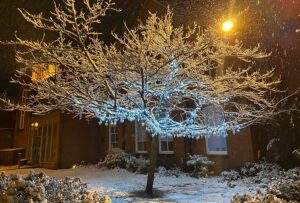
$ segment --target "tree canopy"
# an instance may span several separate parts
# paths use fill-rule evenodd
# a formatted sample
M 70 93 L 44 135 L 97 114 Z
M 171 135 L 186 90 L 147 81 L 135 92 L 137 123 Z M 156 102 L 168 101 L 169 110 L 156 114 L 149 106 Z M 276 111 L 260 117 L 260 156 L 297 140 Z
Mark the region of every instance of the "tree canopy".
M 10 41 L 5 44 L 18 46 L 16 58 L 19 63 L 23 65 L 23 69 L 19 70 L 12 81 L 22 86 L 29 93 L 26 103 L 18 104 L 2 99 L 6 104 L 6 109 L 17 109 L 42 113 L 57 109 L 87 118 L 97 118 L 102 123 L 114 125 L 118 122 L 138 120 L 145 124 L 147 130 L 154 138 L 152 153 L 156 154 L 156 137 L 161 136 L 187 136 L 197 138 L 214 135 L 225 136 L 228 131 L 236 132 L 254 123 L 259 122 L 276 114 L 277 103 L 271 96 L 278 91 L 275 86 L 281 81 L 273 78 L 273 70 L 262 72 L 255 68 L 255 60 L 269 56 L 258 47 L 244 48 L 241 42 L 228 42 L 215 26 L 205 30 L 200 29 L 197 25 L 193 27 L 173 26 L 171 9 L 162 18 L 151 12 L 145 23 L 141 23 L 135 28 L 126 30 L 122 36 L 113 35 L 117 42 L 106 46 L 95 27 L 108 12 L 117 10 L 111 1 L 97 1 L 93 3 L 89 0 L 83 0 L 83 5 L 79 7 L 75 0 L 65 0 L 62 5 L 55 5 L 55 10 L 51 12 L 50 17 L 46 17 L 41 14 L 32 14 L 24 10 L 20 10 L 24 18 L 36 28 L 51 31 L 57 33 L 57 38 L 50 42 L 43 40 L 28 40 L 17 37 L 15 41 Z M 232 56 L 239 60 L 243 61 L 248 65 L 241 67 L 224 67 L 224 60 L 226 56 Z M 154 175 L 155 155 L 151 156 L 149 175 Z M 153 176 L 148 181 L 147 191 L 152 192 Z

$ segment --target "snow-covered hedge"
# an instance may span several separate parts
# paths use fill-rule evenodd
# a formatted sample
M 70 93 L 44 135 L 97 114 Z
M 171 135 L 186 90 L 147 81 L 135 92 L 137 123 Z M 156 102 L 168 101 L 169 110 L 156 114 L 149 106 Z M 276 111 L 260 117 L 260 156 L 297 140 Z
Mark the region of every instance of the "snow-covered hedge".
M 241 176 L 246 177 L 252 176 L 256 176 L 260 174 L 258 173 L 281 173 L 279 172 L 284 170 L 278 165 L 274 163 L 270 163 L 263 161 L 261 161 L 257 163 L 251 163 L 249 162 L 244 165 L 241 169 Z
M 123 168 L 132 172 L 138 172 L 143 173 L 147 172 L 147 168 L 149 163 L 150 162 L 143 157 L 138 157 L 138 158 L 132 155 L 127 153 L 122 150 L 117 150 L 119 151 L 110 151 L 105 158 L 104 161 L 98 163 L 98 166 L 101 167 L 106 167 L 111 169 L 119 167 L 119 168 Z
M 67 202 L 78 203 L 94 203 L 98 202 L 105 203 L 110 203 L 111 201 L 109 197 L 105 196 L 101 196 L 95 192 L 89 192 L 87 189 L 87 185 L 81 182 L 80 178 L 71 178 L 67 177 L 63 179 L 59 180 L 50 177 L 43 173 L 31 171 L 29 175 L 26 176 L 22 175 L 7 175 L 3 173 L 0 174 L 0 202 L 7 203 L 45 203 L 49 202 L 54 203 L 63 203 Z
M 182 173 L 182 169 L 178 167 L 175 166 L 171 168 L 167 169 L 165 167 L 161 166 L 160 166 L 157 168 L 157 172 L 159 176 L 166 177 L 172 176 L 179 177 Z
M 280 173 L 275 176 L 271 178 L 267 176 L 268 181 L 269 183 L 263 193 L 258 193 L 252 196 L 248 194 L 239 195 L 235 195 L 232 199 L 232 203 L 248 203 L 246 202 L 253 203 L 293 203 L 300 202 L 300 168 L 296 168 L 285 172 Z M 259 174 L 257 172 L 257 177 Z
M 238 171 L 232 170 L 228 170 L 230 171 L 223 171 L 221 174 L 222 177 L 224 181 L 235 181 L 241 178 L 240 173 Z
M 300 202 L 300 168 L 295 168 L 285 172 L 285 173 L 282 177 L 277 180 L 273 182 L 269 185 L 268 193 L 270 193 L 276 195 L 276 196 L 286 200 L 291 201 Z
M 274 181 L 279 177 L 280 177 L 284 174 L 284 170 L 278 165 L 273 163 L 269 163 L 264 161 L 261 161 L 257 163 L 247 163 L 242 167 L 240 171 L 231 170 L 227 171 L 223 171 L 221 174 L 223 178 L 224 181 L 229 181 L 227 182 L 235 181 L 239 179 L 248 179 L 246 180 L 257 184 L 261 184 L 262 187 L 267 187 L 270 182 Z
M 249 194 L 240 195 L 236 195 L 232 198 L 231 203 L 289 203 L 284 200 L 277 197 L 275 195 L 269 194 L 264 195 L 260 193 L 259 193 L 256 195 L 252 196 Z M 293 202 L 288 202 L 291 203 Z
M 200 155 L 189 155 L 189 160 L 187 161 L 188 171 L 191 172 L 191 176 L 194 177 L 198 178 L 205 177 L 209 176 L 211 174 L 208 167 L 213 165 L 214 163 L 214 162 L 209 160 L 206 156 Z

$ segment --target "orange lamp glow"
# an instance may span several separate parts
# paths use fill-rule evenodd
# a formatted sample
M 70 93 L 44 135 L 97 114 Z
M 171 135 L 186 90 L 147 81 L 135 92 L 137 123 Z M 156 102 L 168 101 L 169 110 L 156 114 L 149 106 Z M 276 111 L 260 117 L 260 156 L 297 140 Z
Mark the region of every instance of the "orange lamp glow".
M 223 31 L 226 32 L 227 32 L 231 31 L 234 25 L 232 21 L 231 20 L 227 20 L 227 21 L 223 23 L 222 28 Z

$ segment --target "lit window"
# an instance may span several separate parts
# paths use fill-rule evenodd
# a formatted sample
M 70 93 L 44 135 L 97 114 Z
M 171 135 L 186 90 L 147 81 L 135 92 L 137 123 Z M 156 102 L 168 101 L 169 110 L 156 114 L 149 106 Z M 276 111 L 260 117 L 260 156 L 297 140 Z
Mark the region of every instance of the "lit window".
M 209 154 L 222 155 L 226 155 L 227 153 L 227 139 L 226 141 L 227 134 L 225 130 L 222 130 L 218 132 L 220 133 L 209 135 L 210 136 L 206 139 L 207 153 Z M 216 127 L 220 125 L 224 122 L 224 112 L 222 107 L 220 106 L 209 106 L 204 108 L 205 124 L 212 127 Z
M 173 137 L 165 136 L 161 136 L 160 139 L 159 146 L 159 150 L 161 154 L 172 154 L 174 153 L 173 142 Z
M 37 81 L 42 79 L 46 79 L 54 76 L 56 72 L 56 68 L 55 65 L 51 65 L 51 64 L 49 65 L 44 65 L 38 66 L 34 66 L 32 70 L 32 79 L 33 81 Z
M 142 125 L 142 122 L 138 121 L 136 121 L 135 124 L 135 140 L 136 152 L 139 153 L 147 153 L 147 134 L 145 125 Z
M 110 149 L 114 149 L 118 148 L 118 141 L 117 126 L 115 125 L 109 125 L 109 133 Z

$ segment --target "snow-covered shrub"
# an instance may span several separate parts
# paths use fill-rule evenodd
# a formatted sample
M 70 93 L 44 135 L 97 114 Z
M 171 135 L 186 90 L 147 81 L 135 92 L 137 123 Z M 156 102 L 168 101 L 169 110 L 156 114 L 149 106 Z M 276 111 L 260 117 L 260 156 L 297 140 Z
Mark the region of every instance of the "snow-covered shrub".
M 159 166 L 157 170 L 158 175 L 161 176 L 165 177 L 172 176 L 179 177 L 182 173 L 182 172 L 181 168 L 175 166 L 169 169 L 164 168 L 166 167 L 160 166 Z
M 296 167 L 296 168 L 291 169 L 285 172 L 285 176 L 290 179 L 296 180 L 300 180 L 300 167 Z
M 278 165 L 274 163 L 270 163 L 263 161 L 261 161 L 257 163 L 246 163 L 241 169 L 241 176 L 244 177 L 257 177 L 258 179 L 269 178 L 271 179 L 277 177 L 283 173 L 283 169 Z
M 249 195 L 251 194 L 238 195 L 234 195 L 231 201 L 231 203 L 288 203 L 284 200 L 279 198 L 274 195 L 270 194 L 264 195 L 260 193 L 257 194 L 253 196 Z M 290 203 L 292 203 L 291 201 Z
M 296 203 L 300 202 L 300 181 L 298 180 L 287 179 L 283 177 L 280 181 L 275 181 L 270 188 L 267 189 L 265 193 L 256 193 L 258 194 L 252 196 L 248 194 L 240 195 L 235 195 L 232 199 L 231 203 L 285 203 Z
M 284 174 L 279 180 L 273 182 L 270 186 L 268 190 L 268 192 L 288 201 L 293 201 L 300 202 L 300 168 L 293 168 L 295 169 L 291 169 Z
M 290 202 L 291 201 L 300 202 L 300 182 L 299 180 L 295 180 L 289 179 L 287 180 L 281 180 L 281 181 L 276 183 L 269 191 L 269 193 L 276 195 L 276 196 L 286 200 Z
M 95 203 L 93 202 L 109 203 L 111 202 L 110 198 L 106 196 L 101 196 L 95 192 L 88 192 L 86 184 L 81 182 L 80 178 L 71 178 L 67 177 L 63 179 L 59 180 L 50 177 L 43 173 L 37 172 L 30 172 L 29 176 L 17 175 L 7 175 L 3 173 L 0 174 L 0 202 L 7 203 L 45 203 L 49 202 L 54 203 L 70 202 L 79 203 Z
M 255 176 L 260 170 L 260 166 L 258 164 L 254 163 L 247 162 L 241 169 L 241 174 L 244 176 Z
M 272 181 L 266 186 L 268 186 L 264 192 L 265 193 L 257 193 L 256 195 L 252 196 L 248 194 L 241 195 L 237 195 L 233 197 L 232 202 L 235 203 L 249 202 L 258 203 L 270 202 L 271 203 L 293 203 L 300 202 L 300 168 L 295 168 L 285 172 L 281 172 L 278 176 L 273 178 L 274 179 L 269 179 Z
M 122 160 L 121 156 L 122 156 L 123 151 L 118 152 L 112 151 L 110 151 L 106 156 L 104 160 L 103 161 L 98 163 L 98 166 L 101 167 L 106 167 L 112 169 L 117 167 L 123 168 L 124 166 L 122 164 Z M 122 165 L 122 167 L 120 166 Z
M 139 156 L 139 157 L 135 159 L 135 161 L 138 167 L 136 171 L 140 172 L 138 173 L 142 173 L 144 174 L 148 172 L 149 160 L 146 160 L 143 156 Z
M 191 176 L 194 177 L 198 178 L 202 177 L 206 177 L 211 174 L 209 170 L 208 167 L 213 165 L 214 163 L 214 162 L 209 160 L 206 156 L 198 155 L 189 155 L 189 160 L 187 161 L 188 171 L 191 172 Z
M 222 177 L 224 181 L 235 181 L 241 178 L 240 174 L 238 174 L 240 173 L 234 170 L 230 170 L 228 171 L 223 171 L 221 174 Z
M 134 156 L 125 152 L 125 151 L 120 150 L 118 151 L 110 151 L 105 158 L 104 161 L 98 163 L 98 166 L 101 167 L 106 167 L 111 169 L 119 167 L 119 168 L 123 168 L 132 172 L 140 172 L 142 173 L 147 171 L 147 166 L 148 168 L 149 161 L 147 160 L 143 157 L 142 156 L 137 158 Z

